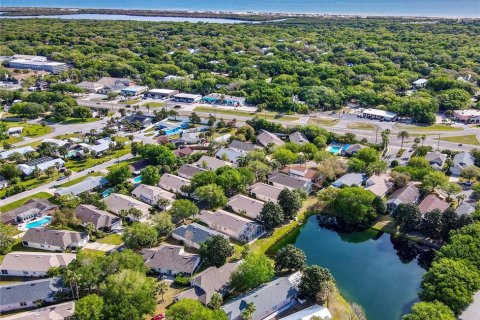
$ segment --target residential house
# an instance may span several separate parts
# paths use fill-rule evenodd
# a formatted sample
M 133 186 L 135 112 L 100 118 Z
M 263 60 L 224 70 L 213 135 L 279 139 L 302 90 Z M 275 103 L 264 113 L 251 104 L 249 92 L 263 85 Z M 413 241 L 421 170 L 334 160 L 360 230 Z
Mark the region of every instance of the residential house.
M 29 200 L 23 205 L 19 207 L 3 213 L 0 216 L 2 222 L 6 224 L 15 224 L 22 223 L 26 221 L 46 215 L 50 215 L 54 212 L 57 207 L 45 199 L 39 199 L 35 198 L 30 200 Z
M 278 201 L 278 197 L 283 188 L 280 188 L 266 184 L 261 182 L 258 182 L 250 186 L 249 190 L 251 195 L 252 195 L 257 199 L 261 200 L 265 202 L 272 201 L 272 202 L 277 203 Z
M 106 211 L 98 209 L 98 208 L 92 205 L 80 204 L 76 209 L 76 217 L 83 223 L 81 224 L 85 226 L 90 223 L 94 225 L 96 230 L 111 231 L 120 229 L 122 226 L 122 222 L 121 218 L 110 213 Z
M 258 219 L 261 212 L 265 203 L 261 201 L 239 194 L 237 194 L 230 198 L 227 204 L 234 212 L 252 219 Z
M 242 314 L 246 307 L 252 302 L 255 306 L 255 311 L 252 317 L 252 320 L 260 320 L 273 318 L 273 316 L 279 314 L 297 304 L 298 289 L 297 287 L 301 279 L 300 271 L 289 276 L 278 278 L 244 295 L 239 297 L 232 301 L 225 304 L 222 308 L 229 320 L 238 320 L 242 319 Z
M 387 209 L 390 213 L 394 212 L 399 204 L 413 204 L 417 203 L 420 197 L 420 193 L 418 188 L 416 187 L 414 183 L 410 182 L 405 186 L 397 190 L 390 195 L 387 200 Z
M 35 307 L 40 303 L 51 303 L 55 302 L 55 297 L 64 290 L 61 278 L 56 277 L 54 278 L 50 278 L 18 283 L 2 285 L 0 287 L 0 312 L 11 312 L 17 310 Z
M 332 186 L 339 188 L 344 187 L 358 186 L 362 184 L 364 180 L 364 175 L 360 173 L 347 173 L 342 176 L 332 183 Z
M 180 274 L 190 276 L 196 271 L 200 264 L 200 256 L 197 254 L 191 254 L 184 252 L 184 248 L 180 246 L 165 245 L 158 248 L 150 249 L 145 249 L 141 252 L 146 265 L 152 270 L 158 273 L 169 275 L 176 275 Z
M 260 147 L 254 144 L 247 142 L 243 142 L 239 140 L 232 140 L 229 145 L 229 148 L 238 152 L 245 154 L 252 151 L 256 149 L 260 149 Z
M 469 215 L 470 215 L 477 209 L 473 205 L 467 202 L 462 202 L 456 209 L 455 211 L 458 216 Z
M 130 164 L 129 167 L 131 172 L 135 175 L 139 175 L 143 169 L 144 169 L 151 164 L 150 160 L 146 159 L 141 159 L 143 160 L 140 160 Z
M 233 166 L 232 163 L 218 159 L 209 156 L 203 155 L 196 163 L 197 166 L 201 168 L 211 170 L 215 170 L 224 166 Z
M 447 159 L 447 155 L 444 154 L 439 151 L 431 151 L 433 152 L 428 152 L 425 156 L 425 158 L 435 170 L 441 170 L 444 166 L 445 163 Z
M 244 153 L 236 151 L 236 150 L 230 148 L 222 147 L 216 152 L 215 156 L 219 159 L 226 160 L 232 163 L 237 163 L 238 159 L 243 156 L 244 156 Z
M 121 194 L 113 193 L 104 199 L 104 201 L 107 206 L 108 210 L 116 214 L 121 216 L 126 213 L 128 218 L 133 221 L 144 221 L 148 219 L 150 215 L 149 210 L 151 206 L 147 204 L 129 196 Z M 131 214 L 130 210 L 134 208 L 140 211 L 140 215 L 138 216 Z
M 264 147 L 275 146 L 283 146 L 285 143 L 276 135 L 267 131 L 262 129 L 260 132 L 257 136 L 257 143 L 262 146 Z
M 342 154 L 348 156 L 352 156 L 354 155 L 360 150 L 364 148 L 364 146 L 360 144 L 350 144 L 352 145 L 348 145 L 345 149 L 344 147 L 341 152 L 344 153 Z
M 177 175 L 183 178 L 187 179 L 191 179 L 195 174 L 205 171 L 205 169 L 189 164 L 183 164 L 177 171 Z
M 418 88 L 418 89 L 422 88 L 426 88 L 425 87 L 428 81 L 428 79 L 425 79 L 422 78 L 418 79 L 412 82 L 412 83 L 414 87 L 414 88 Z
M 0 175 L 0 190 L 1 190 L 7 187 L 8 186 L 8 182 L 5 178 L 4 176 Z
M 159 122 L 155 123 L 155 127 L 161 131 L 161 134 L 169 136 L 169 135 L 173 135 L 183 133 L 184 130 L 188 129 L 189 125 L 189 121 L 187 120 L 177 121 L 166 118 Z M 196 141 L 191 143 L 197 143 L 197 139 Z
M 303 180 L 310 181 L 314 184 L 316 182 L 319 176 L 319 174 L 317 170 L 313 168 L 310 168 L 306 166 L 294 165 L 290 165 L 285 167 L 281 170 L 281 172 L 289 175 L 295 177 L 299 178 Z
M 309 143 L 309 141 L 307 137 L 302 133 L 298 131 L 295 131 L 289 135 L 289 138 L 290 142 L 298 144 L 302 144 Z
M 384 196 L 392 190 L 394 186 L 393 182 L 391 182 L 390 177 L 388 174 L 384 173 L 378 175 L 376 174 L 373 175 L 366 180 L 365 185 L 366 185 L 365 190 L 371 191 L 374 194 L 379 197 L 383 197 Z
M 43 157 L 41 158 L 35 159 L 24 164 L 20 164 L 16 167 L 23 172 L 22 173 L 26 176 L 28 176 L 33 173 L 33 171 L 37 169 L 42 171 L 43 172 L 47 170 L 47 169 L 51 167 L 60 168 L 64 167 L 65 163 L 61 158 L 54 159 L 50 157 Z
M 29 228 L 26 232 L 22 239 L 22 245 L 26 247 L 51 251 L 63 251 L 69 249 L 75 249 L 81 247 L 88 242 L 89 238 L 88 234 L 74 231 L 39 228 Z
M 280 320 L 308 320 L 312 319 L 325 320 L 329 320 L 333 319 L 333 318 L 328 308 L 324 307 L 320 305 L 315 304 L 311 306 L 289 315 L 284 317 L 280 318 Z
M 0 153 L 0 159 L 8 159 L 12 154 L 17 153 L 23 155 L 27 153 L 34 152 L 35 150 L 33 147 L 29 146 L 24 146 L 26 147 L 22 147 L 6 150 Z
M 450 170 L 451 174 L 456 176 L 460 175 L 463 169 L 471 165 L 474 165 L 474 158 L 467 152 L 464 152 L 457 154 L 454 156 L 452 168 L 451 166 Z
M 216 267 L 210 267 L 206 269 L 192 278 L 190 283 L 192 288 L 181 292 L 180 294 L 175 297 L 175 300 L 188 299 L 192 299 L 197 300 L 207 306 L 210 302 L 213 294 L 217 292 L 224 296 L 229 292 L 229 284 L 232 273 L 237 269 L 241 262 L 240 260 L 236 262 L 229 262 L 218 268 Z
M 102 187 L 108 183 L 108 180 L 103 177 L 99 176 L 89 176 L 84 180 L 78 183 L 68 187 L 60 187 L 56 189 L 55 194 L 56 196 L 60 196 L 68 194 L 76 196 L 84 192 L 88 192 Z
M 418 207 L 421 214 L 424 215 L 427 213 L 437 209 L 441 211 L 442 212 L 449 208 L 450 204 L 444 200 L 440 198 L 435 194 L 429 194 L 421 201 Z
M 201 244 L 213 236 L 222 236 L 228 240 L 228 237 L 222 234 L 207 227 L 201 225 L 197 223 L 191 223 L 191 224 L 179 226 L 172 232 L 172 238 L 181 241 L 185 246 L 200 249 Z
M 182 189 L 186 187 L 190 186 L 190 181 L 187 179 L 174 175 L 168 173 L 164 173 L 161 178 L 159 184 L 160 187 L 165 190 L 178 194 L 185 196 L 188 196 L 188 192 L 183 191 Z
M 174 151 L 174 155 L 181 158 L 184 158 L 190 155 L 195 152 L 195 150 L 189 147 L 185 147 L 183 148 L 177 149 Z
M 296 189 L 300 189 L 304 190 L 308 194 L 310 194 L 312 190 L 312 182 L 302 179 L 288 175 L 277 172 L 271 174 L 268 178 L 268 182 L 274 186 L 281 189 L 286 188 L 290 189 L 292 191 Z
M 133 124 L 138 122 L 142 126 L 139 126 L 143 129 L 151 125 L 152 123 L 152 119 L 153 118 L 139 115 L 131 115 L 131 116 L 124 117 L 126 118 L 124 119 Z
M 177 140 L 184 142 L 183 143 L 183 144 L 190 145 L 194 145 L 199 143 L 203 140 L 200 138 L 200 134 L 199 132 L 182 132 L 181 138 Z M 183 131 L 183 127 L 182 130 Z
M 38 309 L 14 314 L 9 316 L 3 317 L 2 320 L 73 320 L 74 312 L 75 302 L 66 302 L 60 304 L 52 305 Z
M 50 268 L 66 268 L 76 257 L 76 255 L 71 253 L 55 253 L 33 252 L 11 252 L 6 254 L 0 266 L 1 276 L 32 277 L 45 277 Z
M 205 224 L 210 228 L 227 235 L 228 236 L 239 241 L 247 243 L 251 242 L 264 234 L 265 231 L 263 226 L 243 217 L 234 214 L 223 210 L 218 210 L 214 212 L 203 210 L 196 218 Z
M 162 210 L 167 210 L 171 208 L 171 205 L 175 199 L 175 194 L 155 186 L 146 185 L 144 184 L 139 184 L 132 192 L 132 196 L 140 200 L 153 206 L 158 205 Z

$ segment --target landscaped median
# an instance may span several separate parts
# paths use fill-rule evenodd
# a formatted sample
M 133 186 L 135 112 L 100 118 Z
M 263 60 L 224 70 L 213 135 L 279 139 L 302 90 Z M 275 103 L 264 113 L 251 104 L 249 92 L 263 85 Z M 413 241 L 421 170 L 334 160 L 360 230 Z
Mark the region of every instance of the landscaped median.
M 300 119 L 300 117 L 296 116 L 287 115 L 283 115 L 276 113 L 265 111 L 267 112 L 250 112 L 233 109 L 232 110 L 203 106 L 199 106 L 194 109 L 195 112 L 200 112 L 213 114 L 224 115 L 240 116 L 250 118 L 257 116 L 260 118 L 264 118 L 268 120 L 291 121 L 296 121 Z

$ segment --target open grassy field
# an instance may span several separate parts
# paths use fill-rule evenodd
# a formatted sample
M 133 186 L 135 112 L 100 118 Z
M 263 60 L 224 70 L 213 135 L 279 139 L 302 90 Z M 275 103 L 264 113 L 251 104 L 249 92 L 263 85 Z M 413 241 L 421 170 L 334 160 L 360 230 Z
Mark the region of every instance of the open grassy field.
M 423 125 L 412 125 L 398 124 L 398 123 L 393 126 L 397 129 L 402 130 L 427 131 L 458 131 L 463 130 L 462 128 L 454 127 L 450 125 L 443 124 Z
M 17 127 L 23 127 L 23 132 L 18 136 L 11 136 L 5 141 L 12 144 L 17 143 L 23 141 L 23 137 L 35 138 L 52 132 L 52 128 L 47 125 L 35 124 L 31 124 L 20 122 L 3 122 L 8 128 Z
M 222 109 L 210 107 L 199 106 L 194 109 L 195 112 L 200 112 L 220 115 L 224 114 L 225 115 L 230 115 L 246 117 L 253 117 L 257 116 L 261 118 L 265 118 L 268 120 L 293 121 L 296 121 L 300 119 L 298 116 L 282 115 L 277 113 L 269 112 L 249 112 L 237 110 L 233 110 Z
M 449 142 L 474 145 L 480 145 L 480 141 L 478 141 L 477 136 L 474 134 L 471 135 L 459 136 L 441 137 L 440 140 Z
M 336 125 L 339 121 L 338 119 L 320 118 L 309 118 L 308 120 L 308 124 L 310 125 L 314 125 L 322 127 L 330 127 Z
M 21 206 L 31 199 L 38 198 L 45 199 L 49 199 L 53 197 L 52 195 L 46 192 L 42 192 L 35 194 L 22 199 L 16 201 L 6 205 L 1 206 L 0 208 L 0 212 L 4 212 L 17 208 Z
M 365 122 L 352 122 L 347 124 L 347 128 L 351 129 L 364 130 L 369 130 L 369 131 L 378 129 L 377 128 L 377 126 L 371 123 Z
M 149 102 L 143 105 L 144 106 L 146 107 L 149 106 L 152 108 L 156 108 L 163 107 L 167 104 L 164 102 Z

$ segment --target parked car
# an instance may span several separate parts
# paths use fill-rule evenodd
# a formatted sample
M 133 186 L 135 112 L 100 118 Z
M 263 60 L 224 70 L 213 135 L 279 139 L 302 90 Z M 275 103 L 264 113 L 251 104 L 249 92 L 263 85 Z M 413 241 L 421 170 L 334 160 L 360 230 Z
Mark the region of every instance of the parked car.
M 61 181 L 67 178 L 66 176 L 62 176 L 58 178 L 57 181 Z
M 162 314 L 157 315 L 152 318 L 151 320 L 161 320 L 165 319 L 165 314 L 162 313 Z

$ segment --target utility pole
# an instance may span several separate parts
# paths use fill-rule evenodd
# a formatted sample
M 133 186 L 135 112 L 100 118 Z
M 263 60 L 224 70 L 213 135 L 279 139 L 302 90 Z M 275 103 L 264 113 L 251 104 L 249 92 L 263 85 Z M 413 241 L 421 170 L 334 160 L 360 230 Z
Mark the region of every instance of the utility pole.
M 440 134 L 438 134 L 438 138 L 437 151 L 441 150 L 440 149 L 439 147 L 440 145 Z
M 375 144 L 377 144 L 378 134 L 378 125 L 376 125 L 376 131 L 375 140 Z

